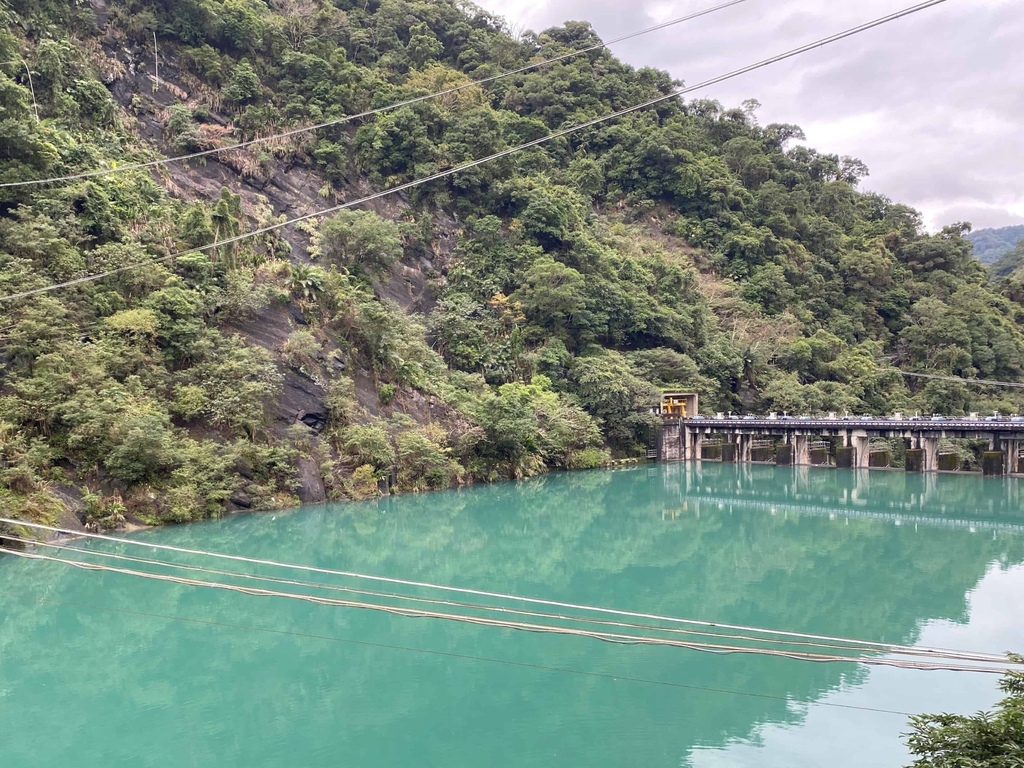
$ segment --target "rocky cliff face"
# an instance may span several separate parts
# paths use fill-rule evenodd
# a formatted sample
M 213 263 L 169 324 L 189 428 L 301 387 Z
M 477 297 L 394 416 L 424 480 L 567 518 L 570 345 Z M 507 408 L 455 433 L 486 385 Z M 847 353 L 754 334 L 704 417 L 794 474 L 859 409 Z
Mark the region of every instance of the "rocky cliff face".
M 275 219 L 291 219 L 362 197 L 375 191 L 365 175 L 350 167 L 346 185 L 329 185 L 323 176 L 296 162 L 286 150 L 267 154 L 258 146 L 157 166 L 152 177 L 175 198 L 212 205 L 224 187 L 241 197 L 241 209 L 249 229 L 264 226 Z M 316 434 L 322 433 L 329 419 L 325 385 L 341 373 L 354 381 L 353 396 L 359 412 L 376 420 L 403 412 L 419 425 L 455 415 L 433 398 L 427 398 L 412 388 L 404 387 L 382 404 L 374 374 L 366 369 L 349 370 L 339 358 L 327 358 L 333 344 L 325 337 L 323 354 L 301 367 L 288 364 L 282 352 L 292 332 L 310 325 L 301 308 L 294 302 L 263 306 L 247 317 L 222 323 L 222 332 L 241 336 L 247 345 L 267 351 L 275 360 L 282 376 L 280 395 L 270 405 L 274 432 L 282 436 L 294 425 L 303 425 Z M 161 60 L 159 88 L 149 65 L 151 51 L 125 45 L 109 35 L 102 45 L 109 59 L 110 89 L 140 142 L 161 156 L 175 156 L 179 150 L 168 141 L 166 110 L 177 104 L 204 111 L 204 121 L 220 144 L 235 144 L 236 138 L 226 130 L 234 115 L 216 110 L 217 103 L 201 85 L 178 68 L 173 58 Z M 432 237 L 426 247 L 410 252 L 389 273 L 373 279 L 374 294 L 409 313 L 427 314 L 436 303 L 437 278 L 447 272 L 458 230 L 458 222 L 438 211 L 431 222 Z M 324 501 L 328 495 L 323 474 L 327 471 L 314 457 L 298 457 L 296 495 L 304 504 Z M 293 225 L 281 228 L 279 236 L 287 245 L 289 261 L 310 265 L 310 234 Z M 388 219 L 397 220 L 410 206 L 407 199 L 397 194 L 360 206 Z M 249 501 L 243 491 L 227 501 L 228 508 L 248 508 Z M 104 3 L 93 2 L 98 24 L 103 27 L 109 17 Z

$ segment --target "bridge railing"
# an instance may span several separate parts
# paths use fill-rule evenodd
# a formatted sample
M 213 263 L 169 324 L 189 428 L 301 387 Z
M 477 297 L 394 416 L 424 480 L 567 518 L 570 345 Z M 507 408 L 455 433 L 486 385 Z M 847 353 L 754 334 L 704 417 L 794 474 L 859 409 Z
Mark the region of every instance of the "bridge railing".
M 931 419 L 839 418 L 745 417 L 721 418 L 706 416 L 679 418 L 682 423 L 698 426 L 719 426 L 732 429 L 739 428 L 766 427 L 786 430 L 806 428 L 849 429 L 865 429 L 870 431 L 905 430 L 928 431 L 957 430 L 984 432 L 1024 432 L 1024 419 L 1017 421 L 1000 420 L 996 421 L 974 420 L 968 418 L 935 420 Z

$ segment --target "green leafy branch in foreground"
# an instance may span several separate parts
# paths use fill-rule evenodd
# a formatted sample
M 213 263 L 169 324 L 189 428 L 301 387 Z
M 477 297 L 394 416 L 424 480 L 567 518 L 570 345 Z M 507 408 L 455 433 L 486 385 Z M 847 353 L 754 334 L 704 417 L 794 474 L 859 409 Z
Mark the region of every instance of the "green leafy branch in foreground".
M 917 757 L 911 768 L 1019 768 L 1024 765 L 1024 672 L 1008 671 L 999 683 L 1000 690 L 1007 696 L 997 704 L 993 712 L 982 712 L 972 716 L 944 714 L 929 714 L 916 716 L 911 721 L 913 730 L 908 737 L 909 750 Z M 1009 654 L 1010 662 L 1024 664 L 1024 656 Z

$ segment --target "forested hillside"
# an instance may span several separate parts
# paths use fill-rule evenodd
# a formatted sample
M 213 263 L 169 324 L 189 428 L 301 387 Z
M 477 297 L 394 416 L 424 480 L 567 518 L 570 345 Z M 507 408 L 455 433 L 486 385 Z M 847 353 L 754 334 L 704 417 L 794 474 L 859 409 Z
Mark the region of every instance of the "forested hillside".
M 1019 270 L 1024 264 L 1024 238 L 1020 239 L 1015 247 L 1006 253 L 990 265 L 989 270 L 991 276 L 997 280 L 1009 277 Z
M 1019 381 L 1024 375 L 1021 282 L 990 286 L 959 222 L 928 236 L 914 210 L 857 188 L 867 171 L 859 161 L 807 149 L 796 125 L 759 125 L 754 100 L 739 107 L 676 99 L 365 205 L 274 229 L 283 222 L 476 159 L 669 92 L 675 86 L 667 73 L 628 67 L 603 50 L 477 86 L 471 82 L 597 43 L 585 22 L 513 37 L 502 21 L 457 0 L 130 0 L 71 4 L 57 0 L 3 0 L 7 23 L 0 40 L 0 217 L 0 298 L 112 270 L 110 276 L 0 303 L 0 508 L 52 520 L 72 509 L 89 525 L 190 520 L 235 508 L 271 508 L 308 500 L 373 495 L 382 487 L 411 490 L 590 466 L 643 448 L 658 387 L 696 389 L 705 410 L 882 413 L 1020 409 L 1019 395 L 940 381 L 908 384 L 899 369 Z M 401 102 L 461 85 L 469 87 L 371 116 L 191 161 L 150 168 L 118 170 L 157 157 L 208 150 Z M 116 172 L 38 185 L 10 183 L 112 169 Z M 169 258 L 259 228 L 260 235 Z
M 981 229 L 970 233 L 968 237 L 974 247 L 975 254 L 980 261 L 987 264 L 993 264 L 1015 248 L 1020 241 L 1024 240 L 1024 225 L 1017 225 L 998 228 Z

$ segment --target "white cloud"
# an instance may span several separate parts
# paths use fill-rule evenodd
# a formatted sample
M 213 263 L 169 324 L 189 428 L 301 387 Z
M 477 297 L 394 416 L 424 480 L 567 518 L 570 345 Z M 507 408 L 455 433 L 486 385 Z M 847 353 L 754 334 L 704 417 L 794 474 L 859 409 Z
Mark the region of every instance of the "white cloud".
M 825 151 L 856 156 L 867 162 L 872 174 L 864 186 L 920 208 L 933 228 L 974 213 L 976 227 L 1019 223 L 1024 214 L 1024 133 L 1017 128 L 1024 106 L 1024 67 L 1020 66 L 1019 41 L 1024 38 L 1024 14 L 1020 14 L 1020 0 L 954 1 L 695 94 L 733 105 L 752 97 L 762 102 L 761 122 L 799 123 L 807 132 L 810 144 Z M 630 64 L 656 66 L 691 84 L 905 7 L 910 0 L 862 0 L 842 3 L 831 0 L 752 0 L 742 5 L 616 46 L 614 52 Z M 480 0 L 482 6 L 536 31 L 571 19 L 589 21 L 606 40 L 713 5 L 713 0 Z

